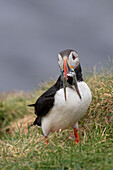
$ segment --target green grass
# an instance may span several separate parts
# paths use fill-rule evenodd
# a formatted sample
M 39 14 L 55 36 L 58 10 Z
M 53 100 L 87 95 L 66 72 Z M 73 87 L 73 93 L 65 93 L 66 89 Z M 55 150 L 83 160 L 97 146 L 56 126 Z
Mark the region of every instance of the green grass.
M 19 118 L 23 117 L 27 114 L 33 115 L 33 108 L 27 108 L 27 104 L 34 102 L 38 96 L 39 96 L 53 84 L 53 82 L 41 86 L 40 90 L 36 90 L 31 94 L 23 94 L 17 95 L 16 93 L 12 94 L 8 94 L 4 97 L 1 98 L 0 105 L 0 126 L 1 130 L 0 151 L 0 169 L 36 169 L 57 169 L 61 170 L 74 169 L 80 170 L 85 169 L 113 170 L 113 106 L 113 74 L 104 73 L 96 75 L 91 75 L 87 76 L 86 81 L 88 85 L 91 89 L 93 98 L 90 106 L 88 110 L 86 115 L 80 120 L 79 124 L 80 132 L 79 130 L 80 139 L 80 143 L 75 146 L 74 143 L 73 129 L 64 130 L 63 132 L 51 133 L 48 138 L 49 145 L 45 145 L 44 138 L 41 130 L 36 127 L 31 127 L 28 125 L 26 129 L 22 128 L 22 125 L 15 129 L 15 131 L 9 133 L 7 132 L 16 120 L 16 123 Z

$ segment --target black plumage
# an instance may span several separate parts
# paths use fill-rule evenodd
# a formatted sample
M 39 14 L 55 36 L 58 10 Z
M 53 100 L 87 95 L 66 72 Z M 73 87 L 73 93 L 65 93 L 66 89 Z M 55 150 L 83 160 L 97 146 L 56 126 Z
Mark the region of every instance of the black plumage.
M 63 88 L 63 83 L 61 79 L 61 77 L 60 75 L 56 83 L 49 89 L 43 94 L 38 98 L 35 104 L 27 105 L 32 107 L 33 105 L 35 109 L 35 115 L 36 113 L 37 117 L 33 124 L 36 125 L 41 126 L 41 118 L 47 114 L 53 106 L 54 102 L 54 95 L 56 94 L 56 90 L 57 91 L 61 88 Z

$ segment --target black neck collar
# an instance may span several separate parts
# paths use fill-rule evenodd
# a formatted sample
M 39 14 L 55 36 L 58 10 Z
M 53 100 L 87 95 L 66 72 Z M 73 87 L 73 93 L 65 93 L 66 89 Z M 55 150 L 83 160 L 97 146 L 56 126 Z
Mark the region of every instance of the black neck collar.
M 81 66 L 80 64 L 77 68 L 76 70 L 75 68 L 76 78 L 77 76 L 77 81 L 83 81 L 83 78 Z

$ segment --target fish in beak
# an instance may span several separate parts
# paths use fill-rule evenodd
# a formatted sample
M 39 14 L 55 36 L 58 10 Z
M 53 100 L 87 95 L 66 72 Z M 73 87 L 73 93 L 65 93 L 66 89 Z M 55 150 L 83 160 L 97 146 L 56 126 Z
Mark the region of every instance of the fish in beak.
M 64 67 L 60 68 L 61 72 L 61 76 L 63 81 L 64 95 L 66 101 L 66 87 L 69 87 L 73 89 L 73 90 L 77 90 L 76 91 L 81 100 L 81 97 L 78 87 L 77 83 L 76 74 L 73 68 L 70 67 L 68 63 L 67 57 L 64 57 L 63 60 L 63 66 Z M 73 81 L 71 86 L 68 82 L 68 77 L 72 77 Z M 74 85 L 75 89 L 73 88 Z

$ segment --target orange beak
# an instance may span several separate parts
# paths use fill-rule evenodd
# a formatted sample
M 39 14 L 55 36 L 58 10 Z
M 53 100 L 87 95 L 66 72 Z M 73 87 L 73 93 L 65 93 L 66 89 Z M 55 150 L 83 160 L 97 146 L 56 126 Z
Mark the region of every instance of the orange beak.
M 65 78 L 67 81 L 67 71 L 68 73 L 67 68 L 67 58 L 65 56 L 63 60 L 64 60 L 64 68 Z

